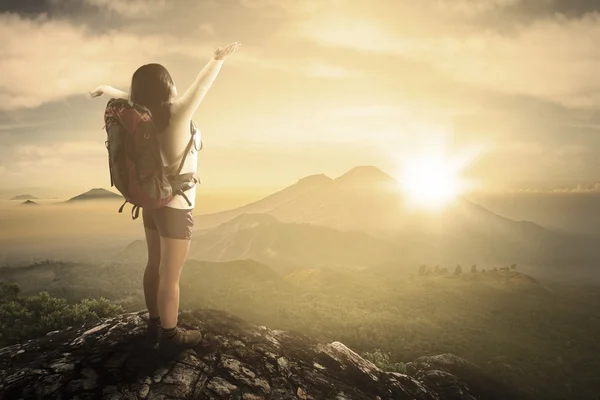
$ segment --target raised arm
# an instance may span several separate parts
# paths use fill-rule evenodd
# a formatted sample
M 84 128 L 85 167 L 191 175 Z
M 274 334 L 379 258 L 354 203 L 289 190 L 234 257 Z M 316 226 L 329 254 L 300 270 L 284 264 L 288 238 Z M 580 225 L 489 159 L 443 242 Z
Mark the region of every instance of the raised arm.
M 236 42 L 222 48 L 217 48 L 214 53 L 211 59 L 200 72 L 192 84 L 182 96 L 172 102 L 173 112 L 185 116 L 185 118 L 191 118 L 215 80 L 222 66 L 224 57 L 235 51 L 241 45 Z
M 114 98 L 127 99 L 129 98 L 129 94 L 115 88 L 111 86 L 105 85 L 100 85 L 94 90 L 89 92 L 90 96 L 93 98 L 101 96 L 103 94 L 107 94 L 109 97 Z

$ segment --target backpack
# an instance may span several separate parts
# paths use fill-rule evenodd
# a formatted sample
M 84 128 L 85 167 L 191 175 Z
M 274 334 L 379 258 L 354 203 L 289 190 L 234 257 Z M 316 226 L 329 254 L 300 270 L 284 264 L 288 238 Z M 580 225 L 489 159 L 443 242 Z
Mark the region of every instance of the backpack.
M 195 147 L 195 136 L 198 131 L 194 123 L 190 123 L 191 136 L 176 174 L 172 176 L 167 176 L 160 151 L 159 138 L 160 132 L 155 128 L 150 111 L 144 107 L 124 99 L 110 99 L 106 107 L 104 117 L 107 139 L 105 143 L 108 153 L 108 158 L 111 186 L 115 186 L 125 199 L 118 212 L 121 213 L 128 202 L 132 204 L 132 219 L 136 219 L 139 215 L 139 208 L 156 209 L 163 207 L 173 199 L 175 195 L 182 195 L 191 207 L 191 203 L 184 192 L 200 182 L 196 174 L 192 173 L 181 174 L 186 157 L 193 145 L 196 151 L 203 149 Z

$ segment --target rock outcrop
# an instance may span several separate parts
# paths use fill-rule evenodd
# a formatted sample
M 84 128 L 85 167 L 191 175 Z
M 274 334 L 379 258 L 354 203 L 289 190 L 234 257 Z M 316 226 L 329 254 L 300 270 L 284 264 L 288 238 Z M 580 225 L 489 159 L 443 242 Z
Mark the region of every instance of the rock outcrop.
M 414 361 L 406 364 L 406 372 L 439 394 L 440 399 L 501 400 L 526 398 L 525 396 L 518 394 L 487 374 L 478 366 L 453 354 L 442 354 L 438 355 L 421 357 Z
M 481 383 L 496 385 L 490 380 L 478 380 L 475 386 L 469 387 L 468 379 L 451 375 L 452 368 L 465 373 L 477 367 L 453 355 L 423 358 L 407 365 L 409 375 L 382 371 L 339 342 L 323 344 L 299 334 L 256 326 L 221 311 L 201 310 L 183 313 L 180 319 L 182 327 L 201 329 L 206 337 L 198 348 L 182 352 L 176 357 L 166 358 L 145 346 L 145 314 L 141 312 L 126 314 L 96 323 L 50 333 L 45 337 L 0 349 L 0 399 L 161 399 L 238 399 L 247 400 L 270 399 L 284 400 L 288 399 L 359 400 L 413 399 L 420 400 L 517 398 L 500 392 L 497 387 L 482 387 Z

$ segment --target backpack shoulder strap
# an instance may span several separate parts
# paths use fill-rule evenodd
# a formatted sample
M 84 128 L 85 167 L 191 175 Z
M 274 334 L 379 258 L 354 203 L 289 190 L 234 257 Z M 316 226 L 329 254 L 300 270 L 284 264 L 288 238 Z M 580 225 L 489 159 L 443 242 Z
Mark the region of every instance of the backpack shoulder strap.
M 193 135 L 199 131 L 197 127 L 193 121 L 191 121 L 191 125 L 190 127 L 192 134 Z M 202 150 L 203 146 L 202 138 L 201 137 L 199 138 L 200 144 L 199 148 L 196 148 L 195 141 L 194 144 L 194 148 L 197 152 L 198 151 Z
M 180 175 L 182 169 L 188 153 L 190 152 L 192 145 L 194 145 L 194 142 L 196 131 L 194 123 L 191 120 L 190 124 L 190 128 L 191 136 L 184 153 L 177 172 L 176 176 Z

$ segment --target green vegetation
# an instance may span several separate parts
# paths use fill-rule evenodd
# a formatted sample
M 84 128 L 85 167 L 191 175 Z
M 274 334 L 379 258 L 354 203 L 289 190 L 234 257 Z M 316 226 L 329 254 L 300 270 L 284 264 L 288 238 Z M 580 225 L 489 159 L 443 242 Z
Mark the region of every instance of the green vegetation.
M 374 363 L 378 367 L 383 370 L 393 372 L 397 372 L 401 373 L 406 374 L 406 367 L 404 363 L 400 362 L 396 363 L 390 361 L 391 352 L 384 352 L 379 349 L 375 349 L 372 351 L 363 353 L 362 356 L 365 359 Z
M 97 299 L 86 299 L 74 304 L 68 304 L 66 299 L 53 297 L 46 292 L 42 292 L 35 296 L 27 297 L 19 297 L 19 288 L 16 284 L 0 282 L 0 347 L 26 341 L 30 339 L 42 336 L 51 331 L 63 329 L 69 326 L 78 325 L 101 318 L 118 314 L 124 311 L 120 306 L 112 304 L 109 300 L 103 298 Z
M 195 273 L 194 263 L 190 263 L 182 284 L 182 308 L 208 307 L 227 310 L 253 322 L 274 328 L 300 331 L 324 341 L 341 341 L 385 370 L 401 372 L 405 364 L 421 356 L 445 353 L 452 353 L 478 364 L 487 372 L 520 391 L 524 398 L 537 399 L 593 398 L 600 390 L 600 361 L 596 356 L 600 351 L 600 344 L 596 338 L 600 332 L 600 318 L 597 314 L 600 304 L 600 287 L 567 286 L 547 288 L 516 271 L 490 270 L 486 273 L 447 274 L 447 268 L 439 268 L 439 273 L 414 278 L 394 277 L 393 271 L 370 270 L 361 273 L 320 269 L 289 274 L 285 279 L 294 286 L 286 288 L 261 284 L 258 279 L 239 282 L 232 276 L 227 286 L 213 287 L 202 279 L 202 273 Z
M 383 369 L 402 372 L 405 364 L 421 356 L 452 353 L 478 364 L 487 372 L 516 388 L 529 399 L 591 399 L 600 392 L 600 343 L 597 339 L 600 335 L 600 287 L 566 285 L 545 287 L 512 267 L 499 269 L 487 266 L 464 268 L 455 276 L 456 265 L 415 268 L 412 276 L 401 275 L 393 267 L 375 268 L 359 272 L 324 268 L 296 271 L 282 278 L 266 265 L 249 260 L 224 263 L 189 261 L 183 269 L 181 309 L 211 308 L 229 311 L 249 321 L 274 328 L 299 331 L 323 341 L 341 341 Z M 42 288 L 55 296 L 65 296 L 71 302 L 81 301 L 83 293 L 106 297 L 132 311 L 144 308 L 141 286 L 143 263 L 124 265 L 111 263 L 96 265 L 53 264 L 0 271 L 0 279 L 15 281 L 31 295 Z M 58 329 L 55 325 L 47 330 Z

